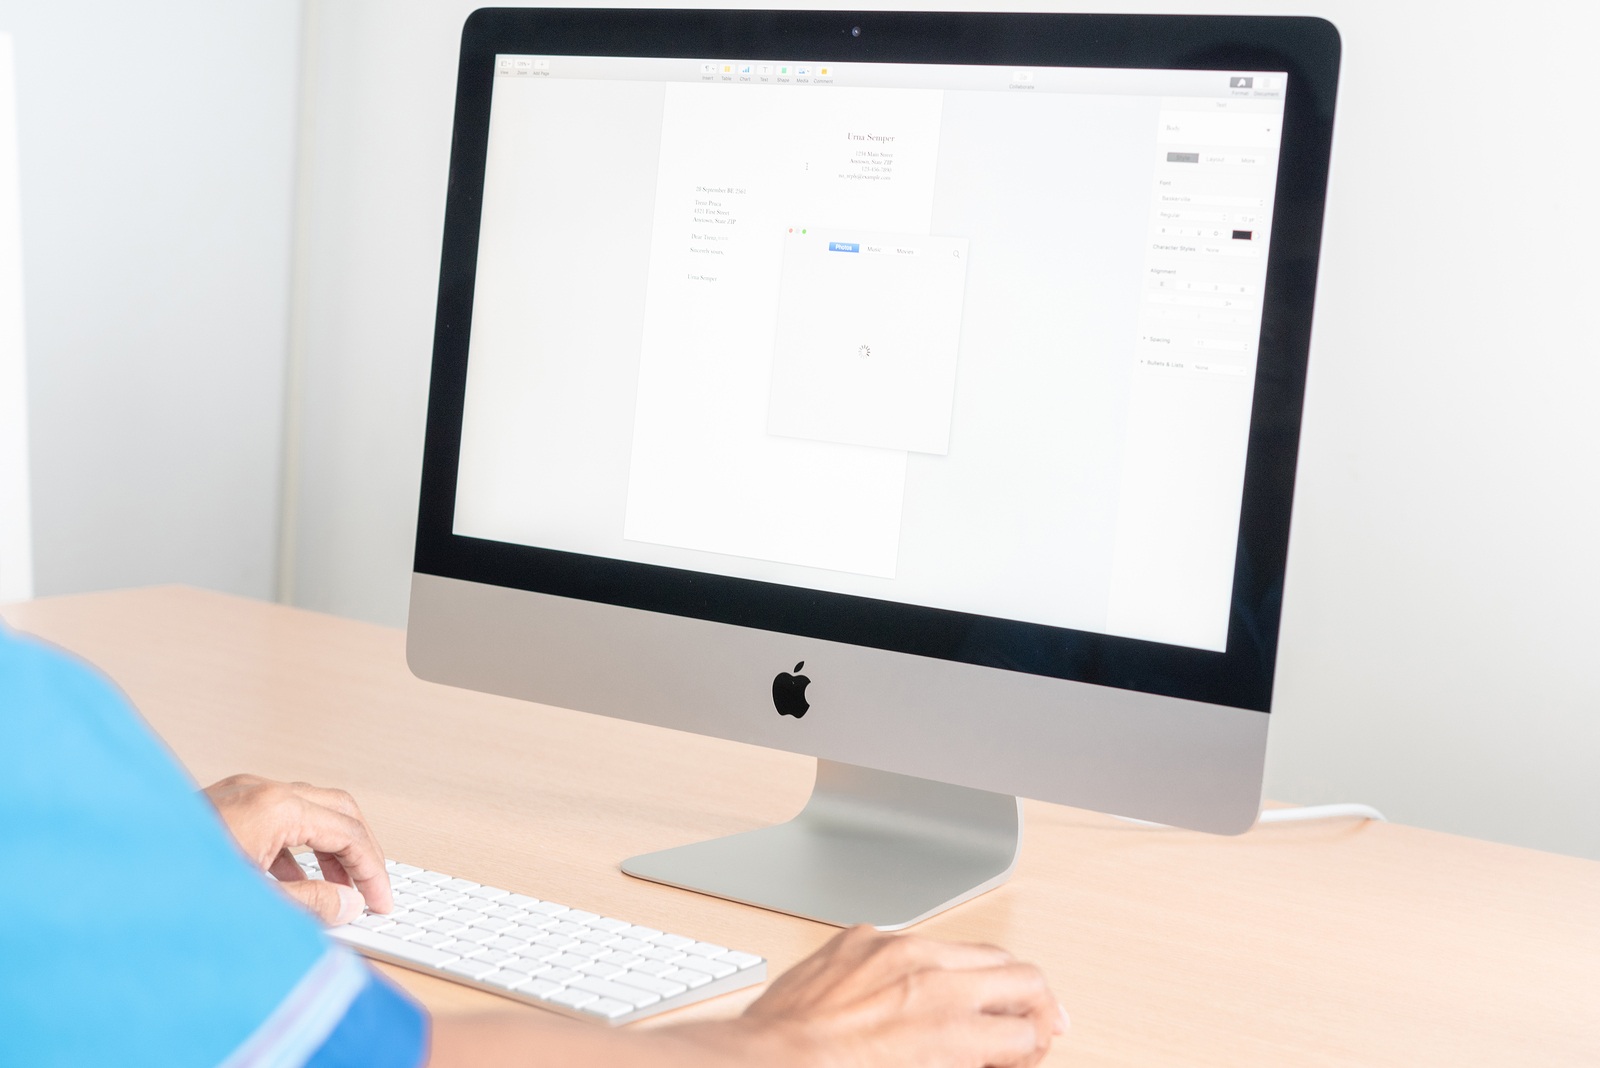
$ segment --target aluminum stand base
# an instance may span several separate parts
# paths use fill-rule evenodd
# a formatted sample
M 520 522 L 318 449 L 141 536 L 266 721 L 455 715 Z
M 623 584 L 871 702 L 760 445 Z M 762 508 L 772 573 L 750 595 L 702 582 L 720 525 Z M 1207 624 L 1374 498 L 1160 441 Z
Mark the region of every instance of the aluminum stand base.
M 904 928 L 1002 884 L 1013 870 L 1020 845 L 1021 809 L 1015 797 L 819 759 L 814 791 L 801 813 L 787 823 L 635 857 L 621 864 L 629 875 L 840 926 L 866 923 L 887 931 Z

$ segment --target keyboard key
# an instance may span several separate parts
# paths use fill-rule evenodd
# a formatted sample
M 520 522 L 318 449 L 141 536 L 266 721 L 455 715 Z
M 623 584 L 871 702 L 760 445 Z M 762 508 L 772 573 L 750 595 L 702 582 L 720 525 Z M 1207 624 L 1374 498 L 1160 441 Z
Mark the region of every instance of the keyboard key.
M 741 970 L 749 968 L 761 963 L 763 958 L 753 954 L 734 950 L 730 950 L 722 955 L 719 959 L 732 963 Z
M 683 968 L 675 968 L 672 970 L 661 974 L 660 978 L 683 983 L 691 989 L 704 985 L 713 981 L 713 977 L 705 972 Z
M 540 937 L 545 933 L 542 928 L 522 923 L 509 928 L 503 933 L 507 936 L 517 938 L 525 942 L 531 942 Z
M 370 930 L 377 931 L 394 925 L 395 921 L 391 917 L 381 914 L 369 913 L 363 915 L 351 922 L 355 925 Z
M 619 940 L 617 936 L 611 933 L 587 927 L 571 934 L 573 938 L 598 946 L 607 946 Z
M 629 967 L 646 959 L 634 954 L 609 950 L 601 956 L 594 958 L 598 962 L 614 964 Z
M 611 945 L 613 949 L 631 953 L 635 953 L 647 947 L 648 943 L 636 938 L 624 936 L 619 936 L 618 940 Z
M 497 964 L 475 960 L 461 960 L 443 966 L 442 970 L 467 977 L 476 980 L 481 979 L 499 969 Z
M 510 893 L 501 898 L 501 903 L 524 909 L 541 903 L 539 899 L 527 895 L 515 893 Z
M 452 935 L 443 932 L 425 931 L 409 940 L 410 944 L 418 945 L 433 946 L 437 947 L 453 941 Z
M 562 989 L 551 994 L 545 1000 L 572 1008 L 579 1008 L 597 999 L 598 995 L 584 990 Z
M 685 992 L 688 988 L 686 984 L 632 971 L 624 971 L 622 974 L 610 977 L 614 981 L 625 985 L 636 986 L 659 995 L 663 999 Z
M 680 963 L 680 967 L 706 972 L 719 979 L 736 973 L 739 969 L 733 964 L 724 960 L 690 956 Z
M 487 901 L 495 901 L 507 898 L 510 896 L 506 890 L 485 886 L 479 886 L 466 891 L 469 896 Z
M 619 933 L 625 936 L 648 942 L 662 935 L 661 931 L 647 927 L 635 925 L 624 930 Z
M 338 940 L 354 947 L 386 953 L 396 957 L 427 966 L 437 968 L 457 960 L 457 956 L 435 948 L 408 943 L 385 932 L 374 932 L 348 925 L 331 929 L 330 934 Z
M 424 900 L 413 907 L 415 911 L 426 913 L 430 915 L 441 917 L 458 911 L 455 906 L 441 902 L 429 900 Z
M 659 946 L 651 946 L 639 951 L 639 955 L 646 958 L 670 963 L 686 959 L 686 955 L 680 951 Z
M 454 920 L 435 917 L 429 917 L 421 926 L 427 930 L 450 934 L 465 930 L 465 925 Z
M 594 961 L 577 968 L 580 973 L 602 979 L 611 979 L 626 972 L 626 967 Z
M 569 983 L 569 989 L 578 990 L 586 990 L 597 995 L 614 998 L 641 1008 L 660 1000 L 660 995 L 637 987 L 633 987 L 590 976 L 582 976 Z
M 483 910 L 487 916 L 514 921 L 520 921 L 523 910 L 509 905 L 494 905 Z
M 391 861 L 386 861 L 386 869 L 393 875 L 407 876 L 408 877 L 420 873 L 423 869 L 408 864 Z
M 471 956 L 473 960 L 488 961 L 500 965 L 516 959 L 512 953 L 499 949 L 484 947 Z
M 563 988 L 561 984 L 549 980 L 543 977 L 534 977 L 518 987 L 518 992 L 540 998 L 546 998 Z
M 602 916 L 588 923 L 589 927 L 614 933 L 618 933 L 632 926 L 626 921 L 608 917 Z
M 483 912 L 469 907 L 461 907 L 451 914 L 454 919 L 469 926 L 477 926 L 488 918 Z
M 548 916 L 559 916 L 569 911 L 565 906 L 546 901 L 535 901 L 531 904 L 522 905 L 525 911 L 542 914 Z
M 489 929 L 478 927 L 468 927 L 456 932 L 456 937 L 483 945 L 490 943 L 499 937 L 498 933 Z
M 478 888 L 480 884 L 467 880 L 457 877 L 449 879 L 445 882 L 439 885 L 449 889 L 464 891 Z
M 727 947 L 703 942 L 696 942 L 688 946 L 682 947 L 684 952 L 691 955 L 706 957 L 719 957 L 727 952 Z
M 575 939 L 564 935 L 550 934 L 543 934 L 531 940 L 533 944 L 541 945 L 558 950 L 565 950 L 581 944 Z
M 589 958 L 569 953 L 560 953 L 548 960 L 549 964 L 565 968 L 576 969 L 590 962 Z
M 503 966 L 500 970 L 485 977 L 482 981 L 506 989 L 514 989 L 530 980 L 532 976 L 528 973 L 517 969 Z
M 636 963 L 630 966 L 630 970 L 658 976 L 675 968 L 674 964 L 657 960 L 641 959 Z
M 581 1011 L 609 1019 L 614 1019 L 632 1011 L 635 1007 L 624 1002 L 604 997 L 600 997 L 582 1007 Z
M 473 926 L 500 933 L 509 930 L 519 925 L 510 920 L 491 916 L 486 916 L 475 920 L 466 920 Z
M 443 951 L 458 957 L 467 958 L 480 956 L 484 951 L 484 947 L 476 943 L 463 940 L 453 940 L 438 947 Z
M 610 951 L 606 947 L 580 942 L 569 948 L 566 952 L 592 960 L 604 955 Z
M 488 943 L 489 947 L 515 953 L 527 947 L 529 943 L 521 939 L 505 936 L 501 936 Z
M 546 945 L 526 945 L 515 952 L 519 961 L 525 961 L 527 967 L 545 967 L 553 956 L 560 956 L 560 950 L 554 950 Z
M 421 933 L 423 928 L 402 922 L 397 922 L 384 930 L 384 934 L 390 937 L 404 940 L 412 938 Z
M 449 881 L 451 877 L 442 873 L 425 870 L 421 870 L 412 874 L 411 877 L 414 881 L 418 881 L 437 886 Z
M 580 973 L 565 967 L 553 966 L 539 973 L 539 977 L 564 985 L 571 980 L 579 977 Z
M 440 902 L 452 905 L 460 905 L 472 900 L 466 894 L 456 890 L 448 889 L 434 889 L 423 895 L 426 900 Z
M 571 921 L 586 925 L 601 918 L 598 914 L 582 910 L 570 909 L 564 914 L 564 918 Z
M 525 960 L 543 963 L 560 954 L 561 951 L 537 944 L 529 944 L 518 950 L 514 951 L 519 957 Z

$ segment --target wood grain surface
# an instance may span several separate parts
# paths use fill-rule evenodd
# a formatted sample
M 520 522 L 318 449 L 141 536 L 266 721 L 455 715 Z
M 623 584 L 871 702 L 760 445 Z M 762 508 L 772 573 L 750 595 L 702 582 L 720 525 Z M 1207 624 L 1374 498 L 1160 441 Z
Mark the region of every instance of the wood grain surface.
M 1023 856 L 1010 884 L 921 925 L 919 934 L 999 943 L 1043 968 L 1074 1019 L 1050 1065 L 1600 1065 L 1600 863 L 1397 826 L 1345 821 L 1263 826 L 1235 839 L 1141 826 L 1055 805 L 1029 802 Z M 625 856 L 788 819 L 808 795 L 813 762 L 795 755 L 428 684 L 410 676 L 397 630 L 180 587 L 44 599 L 0 609 L 7 622 L 82 654 L 118 682 L 200 783 L 240 771 L 346 787 L 358 797 L 390 857 L 763 954 L 779 972 L 831 937 L 830 927 L 628 878 L 616 866 Z M 385 969 L 435 1012 L 540 1011 L 410 971 Z M 736 1013 L 755 994 L 747 991 L 663 1017 L 659 1022 Z

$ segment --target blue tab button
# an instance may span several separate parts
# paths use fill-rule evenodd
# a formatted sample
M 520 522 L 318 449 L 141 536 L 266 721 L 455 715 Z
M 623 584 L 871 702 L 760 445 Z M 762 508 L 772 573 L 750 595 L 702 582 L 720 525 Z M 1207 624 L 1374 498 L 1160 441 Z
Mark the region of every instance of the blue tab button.
M 829 241 L 828 251 L 838 251 L 855 253 L 859 251 L 859 243 L 850 243 Z

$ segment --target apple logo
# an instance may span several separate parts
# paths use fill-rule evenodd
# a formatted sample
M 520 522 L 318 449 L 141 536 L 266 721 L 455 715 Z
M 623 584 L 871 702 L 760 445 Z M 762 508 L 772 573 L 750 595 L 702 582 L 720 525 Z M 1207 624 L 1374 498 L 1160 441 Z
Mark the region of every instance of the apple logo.
M 798 719 L 804 716 L 810 707 L 805 691 L 811 680 L 806 676 L 798 674 L 804 666 L 804 660 L 795 665 L 794 674 L 786 672 L 780 673 L 773 679 L 772 690 L 773 701 L 779 715 L 792 716 Z

